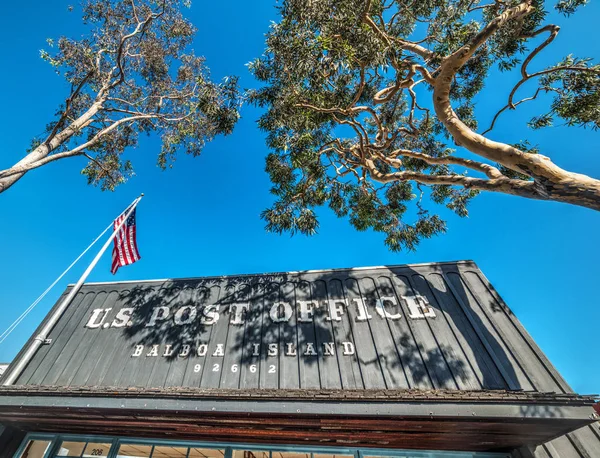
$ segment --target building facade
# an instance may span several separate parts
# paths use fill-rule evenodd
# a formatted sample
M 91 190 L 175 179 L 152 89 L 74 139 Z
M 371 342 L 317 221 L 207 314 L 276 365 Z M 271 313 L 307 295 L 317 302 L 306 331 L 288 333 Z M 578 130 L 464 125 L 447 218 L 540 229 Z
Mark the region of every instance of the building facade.
M 40 458 L 56 457 L 227 458 L 508 457 L 600 457 L 600 434 L 593 397 L 574 394 L 473 262 L 460 262 L 169 280 L 86 284 L 60 318 L 45 342 L 19 373 L 13 373 L 38 331 L 7 369 L 3 379 L 14 378 L 16 382 L 0 387 L 1 457 Z

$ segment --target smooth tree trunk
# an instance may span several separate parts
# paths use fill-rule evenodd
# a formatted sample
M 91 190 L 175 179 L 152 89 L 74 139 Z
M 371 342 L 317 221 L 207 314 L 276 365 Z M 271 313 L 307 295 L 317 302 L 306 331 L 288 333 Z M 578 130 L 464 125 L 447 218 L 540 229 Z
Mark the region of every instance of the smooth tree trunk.
M 452 136 L 456 144 L 484 158 L 531 177 L 533 182 L 518 180 L 526 185 L 516 186 L 512 185 L 499 191 L 535 199 L 556 201 L 584 207 L 600 211 L 600 181 L 585 175 L 567 171 L 556 165 L 546 156 L 525 152 L 507 144 L 491 140 L 475 132 L 462 122 L 451 106 L 450 97 L 451 86 L 456 74 L 482 44 L 506 22 L 512 20 L 517 20 L 533 12 L 534 8 L 528 3 L 523 3 L 508 10 L 488 24 L 471 42 L 443 60 L 433 87 L 433 102 L 436 115 Z
M 40 145 L 11 167 L 5 170 L 0 170 L 0 194 L 8 189 L 20 179 L 30 170 L 35 167 L 36 162 L 40 161 L 46 158 L 55 150 L 60 146 L 64 144 L 82 129 L 92 122 L 94 117 L 102 107 L 104 100 L 99 98 L 90 106 L 87 111 L 48 141 Z

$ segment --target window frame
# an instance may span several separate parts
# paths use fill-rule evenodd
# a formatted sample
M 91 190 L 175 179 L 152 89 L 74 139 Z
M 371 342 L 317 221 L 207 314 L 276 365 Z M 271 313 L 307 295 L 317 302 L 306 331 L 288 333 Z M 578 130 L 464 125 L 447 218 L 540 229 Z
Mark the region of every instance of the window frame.
M 378 457 L 401 457 L 409 453 L 410 458 L 510 458 L 510 453 L 480 452 L 469 452 L 399 449 L 389 449 L 361 447 L 351 447 L 296 445 L 287 445 L 263 443 L 212 442 L 164 439 L 156 439 L 114 436 L 65 434 L 33 433 L 28 433 L 24 438 L 13 458 L 19 458 L 30 440 L 41 440 L 50 441 L 50 445 L 42 458 L 57 458 L 60 445 L 63 441 L 79 441 L 88 443 L 93 442 L 111 443 L 107 458 L 116 458 L 120 444 L 135 444 L 155 446 L 165 446 L 224 449 L 224 458 L 232 458 L 233 450 L 252 450 L 269 451 L 269 458 L 272 458 L 272 452 L 302 452 L 311 453 L 311 458 L 314 458 L 313 454 L 326 454 L 349 455 L 355 458 Z

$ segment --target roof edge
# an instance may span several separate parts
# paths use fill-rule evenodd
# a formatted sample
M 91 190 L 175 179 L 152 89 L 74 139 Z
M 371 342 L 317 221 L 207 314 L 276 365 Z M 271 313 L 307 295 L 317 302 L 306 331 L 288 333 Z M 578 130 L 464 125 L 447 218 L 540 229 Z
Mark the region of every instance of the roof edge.
M 359 271 L 379 269 L 385 269 L 405 267 L 412 267 L 435 266 L 472 264 L 478 266 L 473 260 L 460 260 L 456 261 L 450 261 L 423 263 L 399 264 L 394 264 L 375 266 L 347 267 L 340 268 L 318 269 L 309 270 L 287 271 L 241 274 L 232 274 L 207 276 L 172 278 L 137 280 L 111 281 L 97 282 L 87 282 L 83 285 L 129 284 L 138 283 L 166 282 L 171 281 L 196 280 L 203 279 L 221 279 L 230 278 L 287 275 L 308 274 L 330 272 Z M 74 283 L 69 283 L 68 287 L 74 286 Z

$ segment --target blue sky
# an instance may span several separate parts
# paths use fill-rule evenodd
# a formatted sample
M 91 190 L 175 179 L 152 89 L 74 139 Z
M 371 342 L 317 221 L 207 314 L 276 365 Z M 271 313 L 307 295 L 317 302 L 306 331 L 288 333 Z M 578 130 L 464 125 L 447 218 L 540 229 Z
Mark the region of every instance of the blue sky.
M 246 106 L 235 132 L 208 145 L 200 158 L 179 157 L 173 169 L 162 173 L 155 165 L 158 143 L 149 139 L 130 155 L 138 175 L 112 194 L 87 186 L 79 172 L 85 163 L 78 158 L 56 163 L 32 172 L 0 198 L 0 236 L 1 250 L 0 327 L 3 331 L 58 275 L 125 206 L 143 191 L 146 195 L 138 210 L 138 242 L 143 260 L 119 271 L 114 280 L 164 278 L 474 259 L 549 358 L 577 392 L 600 393 L 600 365 L 597 358 L 600 315 L 597 287 L 600 278 L 598 233 L 600 213 L 561 204 L 531 201 L 508 196 L 486 194 L 473 201 L 468 219 L 449 216 L 449 233 L 422 243 L 417 253 L 389 253 L 380 234 L 354 232 L 346 220 L 339 220 L 323 209 L 319 234 L 313 238 L 281 236 L 266 233 L 258 215 L 271 201 L 268 178 L 264 172 L 264 135 L 255 128 L 259 110 Z M 0 40 L 3 44 L 2 103 L 0 130 L 3 140 L 0 168 L 8 167 L 21 158 L 31 139 L 43 129 L 68 90 L 62 80 L 38 55 L 47 38 L 65 34 L 76 38 L 82 31 L 77 13 L 68 13 L 67 2 L 57 0 L 25 1 L 5 3 L 0 20 Z M 276 16 L 272 1 L 195 2 L 188 15 L 199 29 L 194 49 L 205 56 L 215 78 L 238 73 L 245 88 L 254 84 L 244 65 L 263 52 L 264 33 Z M 532 133 L 524 124 L 537 111 L 534 104 L 502 118 L 491 137 L 512 143 L 527 138 L 562 167 L 600 178 L 597 132 L 561 127 Z M 559 58 L 570 53 L 598 58 L 597 33 L 600 4 L 592 3 L 569 20 L 555 18 L 563 28 L 552 49 Z M 0 361 L 11 361 L 68 283 L 76 281 L 93 252 L 60 283 L 0 348 Z M 492 77 L 486 95 L 478 99 L 477 108 L 482 120 L 488 120 L 505 102 L 510 80 L 505 75 Z M 108 254 L 90 277 L 89 281 L 112 281 Z M 539 65 L 550 62 L 547 52 Z

